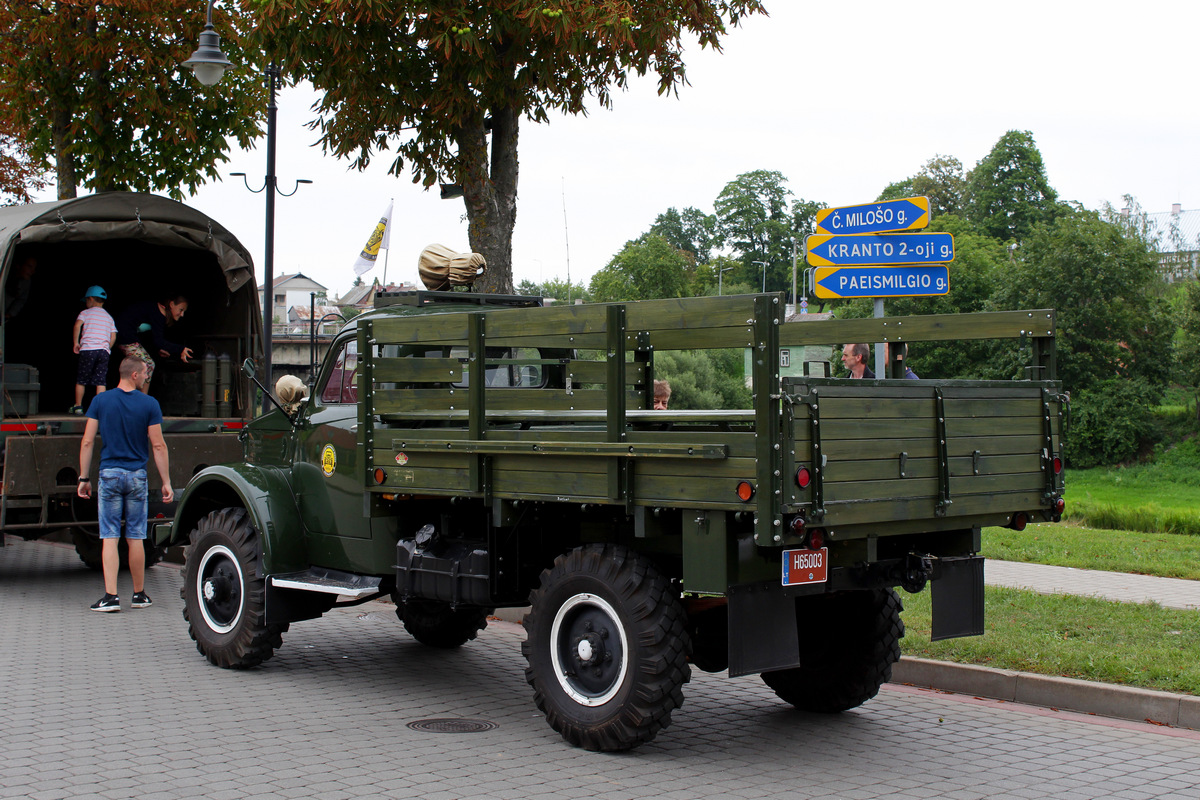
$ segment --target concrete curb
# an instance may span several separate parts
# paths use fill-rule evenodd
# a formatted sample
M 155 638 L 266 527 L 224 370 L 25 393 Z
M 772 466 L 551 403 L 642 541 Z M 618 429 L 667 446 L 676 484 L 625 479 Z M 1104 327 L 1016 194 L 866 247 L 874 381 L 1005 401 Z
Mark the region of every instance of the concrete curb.
M 1135 721 L 1150 721 L 1177 727 L 1200 730 L 1200 697 L 1073 679 L 916 658 L 903 657 L 893 668 L 892 683 L 902 684 L 1013 702 Z

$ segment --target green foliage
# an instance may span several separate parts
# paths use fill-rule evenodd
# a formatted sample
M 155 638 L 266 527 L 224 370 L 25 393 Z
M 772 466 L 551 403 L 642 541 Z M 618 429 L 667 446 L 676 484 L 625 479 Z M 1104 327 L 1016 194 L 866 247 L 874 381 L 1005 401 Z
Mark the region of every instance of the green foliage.
M 802 247 L 804 235 L 812 231 L 816 212 L 823 204 L 802 200 L 788 201 L 794 195 L 785 185 L 786 179 L 778 171 L 758 170 L 740 175 L 724 187 L 715 202 L 716 228 L 719 244 L 732 250 L 741 267 L 727 274 L 725 278 L 756 287 L 754 291 L 765 291 L 790 291 L 792 278 L 793 241 Z
M 741 284 L 732 280 L 731 276 L 735 274 L 741 265 L 738 260 L 725 256 L 717 256 L 706 263 L 697 265 L 690 290 L 690 296 L 710 296 L 752 293 L 757 290 L 747 284 Z
M 938 155 L 928 161 L 917 174 L 903 181 L 893 183 L 886 187 L 876 200 L 883 201 L 918 196 L 929 197 L 931 221 L 937 218 L 938 230 L 943 230 L 941 216 L 947 214 L 961 214 L 966 185 L 961 161 L 954 157 Z
M 668 380 L 672 390 L 670 405 L 671 409 L 726 409 L 747 408 L 751 407 L 751 392 L 745 385 L 743 352 L 736 350 L 699 350 L 695 351 L 659 351 L 654 355 L 655 378 Z
M 1130 461 L 1136 457 L 1142 448 L 1154 441 L 1158 435 L 1157 425 L 1147 409 L 1155 403 L 1160 391 L 1140 378 L 1104 380 L 1074 394 L 1071 400 L 1071 422 L 1064 449 L 1069 465 L 1081 469 Z
M 1009 130 L 966 177 L 965 195 L 963 207 L 967 216 L 985 234 L 1002 241 L 1023 241 L 1036 225 L 1052 221 L 1057 211 L 1057 194 L 1049 185 L 1042 157 L 1031 132 Z
M 182 64 L 195 48 L 204 19 L 203 5 L 189 0 L 126 0 L 120 3 L 10 2 L 0 6 L 0 127 L 18 138 L 37 167 L 54 165 L 60 198 L 75 197 L 78 184 L 97 190 L 165 191 L 175 198 L 218 176 L 217 166 L 227 160 L 230 147 L 248 148 L 259 133 L 258 124 L 266 108 L 266 80 L 252 69 L 231 70 L 218 86 L 203 87 Z M 236 64 L 257 63 L 261 57 L 243 41 L 252 26 L 250 15 L 231 4 L 214 9 L 214 24 L 221 31 L 223 52 Z
M 696 264 L 707 264 L 711 257 L 711 252 L 716 240 L 716 218 L 693 207 L 685 208 L 682 213 L 672 207 L 658 217 L 648 232 L 662 236 L 675 248 L 689 254 Z
M 1173 362 L 1176 372 L 1175 379 L 1195 389 L 1198 413 L 1200 413 L 1200 282 L 1194 281 L 1187 282 L 1179 295 L 1175 313 L 1177 332 L 1175 337 Z
M 551 298 L 560 303 L 573 303 L 577 300 L 581 300 L 586 303 L 592 301 L 591 295 L 581 282 L 571 283 L 557 277 L 553 277 L 541 283 L 536 283 L 527 279 L 523 280 L 517 285 L 515 290 L 518 294 Z
M 593 275 L 589 287 L 592 296 L 596 302 L 608 302 L 679 297 L 685 296 L 690 280 L 689 271 L 692 265 L 690 258 L 660 235 L 648 233 L 627 243 L 608 265 Z
M 1066 208 L 1052 223 L 1036 225 L 1014 251 L 1014 256 L 997 277 L 993 304 L 997 309 L 1057 308 L 1058 348 L 1058 373 L 1068 391 L 1076 392 L 1112 378 L 1141 378 L 1158 390 L 1166 384 L 1171 330 L 1165 304 L 1158 295 L 1159 282 L 1154 254 L 1144 240 L 1101 218 L 1096 212 Z M 1016 374 L 1015 363 L 999 364 L 1000 373 Z

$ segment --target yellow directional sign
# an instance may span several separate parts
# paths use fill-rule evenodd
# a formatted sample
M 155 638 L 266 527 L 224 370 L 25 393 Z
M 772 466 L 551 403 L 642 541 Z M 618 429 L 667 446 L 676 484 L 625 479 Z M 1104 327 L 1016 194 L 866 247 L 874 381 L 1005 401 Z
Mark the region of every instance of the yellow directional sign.
M 820 209 L 816 216 L 816 232 L 828 234 L 851 234 L 914 230 L 927 227 L 930 219 L 928 197 L 922 196 L 846 207 Z

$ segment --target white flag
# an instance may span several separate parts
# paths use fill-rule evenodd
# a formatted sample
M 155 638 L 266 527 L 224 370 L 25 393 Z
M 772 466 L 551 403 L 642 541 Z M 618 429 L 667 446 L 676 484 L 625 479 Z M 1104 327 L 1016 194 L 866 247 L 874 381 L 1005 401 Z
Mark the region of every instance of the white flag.
M 357 275 L 361 275 L 373 268 L 378 257 L 380 249 L 389 249 L 391 222 L 394 201 L 392 201 L 376 226 L 354 264 L 354 270 Z

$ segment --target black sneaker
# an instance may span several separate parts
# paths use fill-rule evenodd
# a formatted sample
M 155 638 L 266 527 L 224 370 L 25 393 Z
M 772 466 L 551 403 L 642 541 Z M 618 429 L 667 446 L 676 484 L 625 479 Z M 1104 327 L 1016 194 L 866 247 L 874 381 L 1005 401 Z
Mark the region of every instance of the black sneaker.
M 153 602 L 149 596 L 144 592 L 135 592 L 132 597 L 131 604 L 131 608 L 146 608 L 151 606 Z
M 118 612 L 121 610 L 119 596 L 114 594 L 110 594 L 106 593 L 100 600 L 90 606 L 90 610 L 100 612 Z

